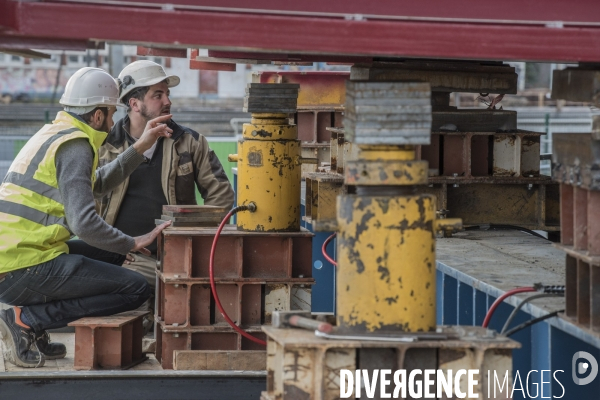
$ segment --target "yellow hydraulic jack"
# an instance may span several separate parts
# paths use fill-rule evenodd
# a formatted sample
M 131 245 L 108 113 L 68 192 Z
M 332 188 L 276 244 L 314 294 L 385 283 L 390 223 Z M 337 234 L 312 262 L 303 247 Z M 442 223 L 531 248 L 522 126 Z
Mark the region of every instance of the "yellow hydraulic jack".
M 427 184 L 428 166 L 426 162 L 415 160 L 415 145 L 429 143 L 431 120 L 430 86 L 426 83 L 388 82 L 352 82 L 347 82 L 346 101 L 345 134 L 360 150 L 356 159 L 347 161 L 343 176 L 351 194 L 337 196 L 337 327 L 330 333 L 262 327 L 268 337 L 267 352 L 267 389 L 260 398 L 267 400 L 286 400 L 297 399 L 332 400 L 341 398 L 342 392 L 349 393 L 350 398 L 364 398 L 367 378 L 379 374 L 380 381 L 371 380 L 375 398 L 384 398 L 383 370 L 404 372 L 404 387 L 429 385 L 427 378 L 418 378 L 427 370 L 439 370 L 445 374 L 467 369 L 479 369 L 482 373 L 473 392 L 482 399 L 487 399 L 484 369 L 498 376 L 512 376 L 511 348 L 519 347 L 515 342 L 489 334 L 485 329 L 477 327 L 436 327 L 435 288 L 436 279 L 435 246 L 436 231 L 459 228 L 462 221 L 448 219 L 436 220 L 434 196 L 418 193 L 418 186 Z M 468 384 L 467 375 L 457 375 L 452 382 L 464 392 Z M 356 377 L 354 384 L 342 378 L 342 370 Z M 462 397 L 446 393 L 448 398 Z M 410 398 L 421 398 L 409 392 Z
M 287 114 L 252 114 L 252 122 L 243 126 L 243 140 L 239 140 L 237 159 L 230 157 L 230 161 L 238 161 L 238 204 L 243 205 L 253 201 L 258 205 L 255 213 L 240 213 L 237 217 L 238 229 L 250 231 L 300 231 L 300 214 L 301 148 L 296 125 L 289 125 Z
M 416 84 L 400 84 L 398 95 L 407 94 L 402 104 L 407 103 L 413 113 L 398 115 L 395 122 L 388 117 L 377 120 L 377 110 L 384 114 L 389 112 L 389 105 L 376 98 L 376 93 L 368 87 L 362 91 L 359 83 L 349 82 L 347 96 L 350 106 L 345 119 L 345 125 L 352 142 L 360 147 L 358 159 L 346 162 L 345 184 L 356 186 L 356 194 L 344 194 L 337 197 L 337 216 L 338 226 L 337 251 L 338 266 L 337 283 L 337 324 L 340 332 L 366 333 L 375 332 L 427 332 L 436 330 L 436 273 L 435 240 L 437 231 L 460 227 L 462 221 L 454 219 L 436 220 L 436 201 L 434 196 L 417 193 L 417 186 L 427 184 L 428 162 L 415 160 L 415 144 L 428 144 L 430 125 L 429 85 L 424 83 Z M 367 119 L 360 117 L 361 101 L 369 100 L 372 95 Z M 369 134 L 375 126 L 381 133 L 375 137 Z
M 302 162 L 312 162 L 301 158 L 301 143 L 298 139 L 297 125 L 289 123 L 288 113 L 295 112 L 299 85 L 295 84 L 261 84 L 251 83 L 247 91 L 245 110 L 253 113 L 251 123 L 243 125 L 243 139 L 238 142 L 238 154 L 228 156 L 230 161 L 238 163 L 238 174 L 237 193 L 238 205 L 246 205 L 252 202 L 256 204 L 256 211 L 251 213 L 241 213 L 237 215 L 237 230 L 250 231 L 264 231 L 295 232 L 300 231 L 300 200 L 301 166 Z

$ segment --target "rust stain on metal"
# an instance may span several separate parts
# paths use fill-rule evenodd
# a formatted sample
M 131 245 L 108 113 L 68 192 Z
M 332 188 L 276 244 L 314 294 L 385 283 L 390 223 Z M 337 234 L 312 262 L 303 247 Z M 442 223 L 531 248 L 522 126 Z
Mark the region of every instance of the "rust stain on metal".
M 454 361 L 462 359 L 466 355 L 466 351 L 462 350 L 454 350 L 446 349 L 438 355 L 438 360 L 439 364 L 446 364 L 451 362 Z
M 511 135 L 495 135 L 494 138 L 495 142 L 500 143 L 506 141 L 504 140 L 508 140 L 507 142 L 510 146 L 514 146 L 517 136 Z
M 515 173 L 517 172 L 498 167 L 493 167 L 493 175 L 496 176 L 514 176 L 517 174 Z
M 248 154 L 248 165 L 254 167 L 260 167 L 263 165 L 263 161 L 262 152 L 260 151 L 250 151 Z
M 253 130 L 251 134 L 253 136 L 258 136 L 264 138 L 268 137 L 272 137 L 272 132 L 270 132 L 266 130 Z M 280 133 L 281 135 L 281 130 Z

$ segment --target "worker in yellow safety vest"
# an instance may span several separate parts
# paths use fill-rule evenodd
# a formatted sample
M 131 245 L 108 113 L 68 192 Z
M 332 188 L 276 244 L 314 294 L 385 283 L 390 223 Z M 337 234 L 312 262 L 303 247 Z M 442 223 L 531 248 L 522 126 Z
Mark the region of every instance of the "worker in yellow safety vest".
M 64 107 L 51 124 L 47 124 L 30 139 L 16 157 L 0 187 L 0 302 L 14 306 L 0 312 L 0 333 L 6 360 L 21 367 L 39 367 L 48 359 L 63 358 L 66 354 L 65 345 L 51 342 L 47 330 L 62 327 L 82 317 L 111 315 L 137 308 L 151 296 L 151 289 L 142 275 L 121 267 L 126 255 L 131 251 L 149 254 L 146 248 L 168 224 L 163 224 L 143 236 L 131 237 L 106 224 L 96 212 L 94 198 L 99 197 L 119 184 L 144 161 L 143 153 L 153 146 L 159 137 L 169 137 L 172 131 L 164 124 L 171 116 L 165 115 L 149 121 L 140 139 L 129 149 L 112 162 L 98 169 L 98 152 L 113 124 L 112 118 L 119 101 L 119 89 L 115 79 L 99 68 L 82 68 L 69 79 L 60 102 Z M 74 234 L 79 240 L 70 240 Z

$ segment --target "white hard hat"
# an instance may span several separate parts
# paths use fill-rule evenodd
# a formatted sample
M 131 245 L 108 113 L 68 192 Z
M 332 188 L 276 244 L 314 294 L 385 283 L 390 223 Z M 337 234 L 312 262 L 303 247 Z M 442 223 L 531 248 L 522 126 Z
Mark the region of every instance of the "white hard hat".
M 118 95 L 118 87 L 116 82 L 112 76 L 105 71 L 98 68 L 87 67 L 80 69 L 71 76 L 66 85 L 64 93 L 60 99 L 59 103 L 63 105 L 65 110 L 79 114 L 84 114 L 100 106 L 107 106 L 107 107 L 120 105 Z
M 180 82 L 180 78 L 175 75 L 167 75 L 162 66 L 154 62 L 146 60 L 140 60 L 127 65 L 120 73 L 117 80 L 120 86 L 120 99 L 122 100 L 130 92 L 137 88 L 151 86 L 166 80 L 168 87 L 177 86 Z

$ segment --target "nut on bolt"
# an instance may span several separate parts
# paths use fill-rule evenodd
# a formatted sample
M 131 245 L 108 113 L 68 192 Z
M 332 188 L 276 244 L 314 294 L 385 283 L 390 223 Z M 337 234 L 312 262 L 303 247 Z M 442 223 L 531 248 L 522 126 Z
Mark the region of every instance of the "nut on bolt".
M 254 202 L 250 202 L 247 206 L 248 207 L 248 211 L 253 212 L 255 212 L 257 209 L 257 207 L 255 203 Z
M 455 188 L 457 188 L 460 186 L 458 185 L 460 184 L 457 183 L 453 184 L 454 189 Z M 458 177 L 458 173 L 453 173 L 453 178 L 457 178 Z

